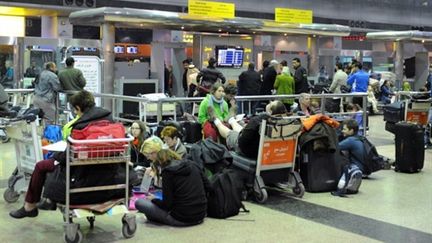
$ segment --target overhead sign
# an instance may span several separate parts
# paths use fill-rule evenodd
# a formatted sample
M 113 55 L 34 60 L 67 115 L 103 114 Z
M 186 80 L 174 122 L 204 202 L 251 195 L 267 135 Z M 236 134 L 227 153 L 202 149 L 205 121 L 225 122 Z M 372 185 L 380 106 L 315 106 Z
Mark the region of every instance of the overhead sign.
M 312 19 L 313 15 L 313 11 L 311 10 L 298 9 L 282 8 L 275 8 L 275 21 L 278 22 L 290 23 L 305 24 L 310 24 L 314 21 Z
M 231 3 L 215 2 L 209 1 L 189 0 L 188 3 L 188 14 L 191 15 L 195 15 L 211 17 L 228 18 L 234 18 L 235 16 L 235 4 Z

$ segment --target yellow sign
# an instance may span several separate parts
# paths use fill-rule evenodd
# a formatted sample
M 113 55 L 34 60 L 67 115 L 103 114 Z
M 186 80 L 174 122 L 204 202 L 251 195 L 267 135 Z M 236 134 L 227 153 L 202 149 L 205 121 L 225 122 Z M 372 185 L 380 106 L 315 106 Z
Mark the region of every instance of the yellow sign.
M 188 3 L 188 14 L 191 15 L 195 15 L 215 17 L 228 18 L 234 18 L 235 16 L 235 4 L 231 3 L 214 2 L 210 1 L 189 0 Z
M 275 8 L 275 22 L 296 23 L 310 24 L 312 23 L 313 11 L 311 10 L 298 9 L 280 8 Z

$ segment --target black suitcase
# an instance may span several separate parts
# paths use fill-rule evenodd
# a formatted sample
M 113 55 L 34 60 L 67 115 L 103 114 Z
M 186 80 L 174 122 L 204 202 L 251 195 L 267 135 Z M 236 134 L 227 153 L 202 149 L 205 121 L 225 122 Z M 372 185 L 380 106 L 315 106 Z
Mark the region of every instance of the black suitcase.
M 396 148 L 395 150 L 396 154 L 395 167 L 395 171 L 410 173 L 418 172 L 423 168 L 425 152 L 424 154 L 424 128 L 421 126 L 416 124 L 403 122 L 398 122 L 395 126 L 396 143 L 395 144 Z
M 401 101 L 397 102 L 395 102 L 391 104 L 385 105 L 383 108 L 383 113 L 384 121 L 395 123 L 399 122 L 404 120 L 405 112 L 405 102 Z
M 183 142 L 192 144 L 202 140 L 203 135 L 202 134 L 202 127 L 200 123 L 192 121 L 181 121 L 180 123 L 184 130 L 184 137 Z
M 391 133 L 395 134 L 395 128 L 396 124 L 392 122 L 386 122 L 385 125 L 385 130 Z
M 302 147 L 302 151 L 300 151 L 300 175 L 307 192 L 328 192 L 336 190 L 338 182 L 340 178 L 342 171 L 342 166 L 346 163 L 346 159 L 343 158 L 338 151 L 333 153 L 325 152 L 313 151 L 313 143 L 310 143 Z

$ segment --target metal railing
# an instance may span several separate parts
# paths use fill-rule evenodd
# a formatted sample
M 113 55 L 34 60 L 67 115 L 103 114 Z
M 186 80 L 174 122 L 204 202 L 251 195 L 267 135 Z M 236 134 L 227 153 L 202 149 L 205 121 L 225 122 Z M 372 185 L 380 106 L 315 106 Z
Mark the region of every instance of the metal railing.
M 9 96 L 10 104 L 13 106 L 23 106 L 23 108 L 29 108 L 30 106 L 33 102 L 34 89 L 5 89 L 5 91 Z
M 120 117 L 120 111 L 117 110 L 118 102 L 128 101 L 137 103 L 139 108 L 138 112 L 139 118 L 137 119 L 147 122 L 147 117 L 146 110 L 141 108 L 149 104 L 156 104 L 157 107 L 156 112 L 156 122 L 158 123 L 162 120 L 164 115 L 163 110 L 163 104 L 175 104 L 176 108 L 179 105 L 183 105 L 187 103 L 199 103 L 206 97 L 173 97 L 161 98 L 157 100 L 151 100 L 144 97 L 126 96 L 110 94 L 92 93 L 97 98 L 106 99 L 110 100 L 112 114 L 114 119 L 120 121 L 131 122 L 134 120 Z M 353 113 L 340 112 L 330 113 L 325 111 L 325 105 L 326 99 L 341 98 L 341 99 L 358 97 L 362 97 L 363 121 L 363 127 L 366 128 L 367 122 L 367 93 L 343 93 L 339 94 L 310 94 L 311 99 L 320 99 L 320 107 L 321 113 L 330 115 L 339 114 L 351 114 Z M 300 95 L 257 95 L 253 96 L 235 96 L 236 101 L 240 103 L 243 109 L 245 102 L 248 102 L 249 114 L 251 110 L 251 102 L 290 99 L 299 99 Z M 173 117 L 175 121 L 176 119 L 177 112 L 174 112 Z M 76 92 L 63 92 L 67 94 L 72 94 Z M 60 108 L 58 101 L 56 106 Z

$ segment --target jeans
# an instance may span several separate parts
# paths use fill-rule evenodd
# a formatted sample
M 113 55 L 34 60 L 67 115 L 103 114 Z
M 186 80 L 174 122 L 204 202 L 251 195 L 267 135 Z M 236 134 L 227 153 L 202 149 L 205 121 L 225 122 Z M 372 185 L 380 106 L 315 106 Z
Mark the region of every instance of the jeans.
M 152 221 L 168 225 L 175 226 L 189 226 L 196 225 L 202 223 L 202 221 L 190 223 L 184 222 L 179 221 L 174 218 L 166 211 L 160 208 L 149 200 L 145 199 L 140 199 L 136 201 L 135 206 L 140 212 L 145 214 L 146 218 L 150 221 Z
M 40 201 L 42 191 L 45 181 L 47 173 L 52 172 L 54 171 L 55 167 L 54 159 L 46 159 L 48 160 L 43 160 L 36 163 L 34 170 L 32 174 L 26 195 L 25 200 L 25 202 L 32 203 L 36 203 Z

